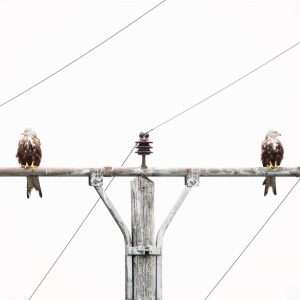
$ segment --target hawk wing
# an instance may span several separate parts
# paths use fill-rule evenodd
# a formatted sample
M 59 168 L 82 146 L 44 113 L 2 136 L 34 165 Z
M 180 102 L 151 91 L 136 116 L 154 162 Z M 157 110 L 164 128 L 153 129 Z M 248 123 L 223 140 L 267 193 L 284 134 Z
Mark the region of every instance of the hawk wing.
M 24 139 L 20 139 L 19 144 L 18 142 L 18 147 L 16 156 L 18 159 L 18 161 L 20 164 L 25 166 L 26 165 L 27 149 L 29 147 L 26 147 L 26 143 Z
M 16 157 L 18 158 L 18 162 L 23 166 L 27 165 L 26 164 L 26 162 L 29 166 L 33 164 L 35 166 L 39 166 L 41 161 L 42 156 L 41 145 L 39 138 L 35 137 L 31 139 L 21 138 L 18 144 L 18 147 Z
M 275 155 L 275 159 L 277 163 L 278 167 L 279 166 L 283 158 L 284 154 L 284 149 L 281 143 L 282 142 L 278 142 L 276 148 L 275 153 L 276 151 Z
M 39 138 L 35 137 L 33 138 L 32 149 L 32 157 L 34 166 L 39 166 L 41 161 L 42 156 L 41 145 Z
M 278 141 L 275 143 L 271 143 L 266 140 L 264 140 L 262 144 L 261 160 L 264 167 L 267 167 L 270 163 L 271 162 L 274 166 L 276 161 L 276 165 L 279 166 L 283 158 L 284 150 L 284 149 L 280 141 Z

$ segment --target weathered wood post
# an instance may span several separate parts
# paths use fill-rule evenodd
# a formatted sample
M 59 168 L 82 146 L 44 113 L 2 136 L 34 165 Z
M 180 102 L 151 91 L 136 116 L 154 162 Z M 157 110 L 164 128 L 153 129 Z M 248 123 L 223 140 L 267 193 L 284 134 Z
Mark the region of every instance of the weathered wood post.
M 154 184 L 150 179 L 140 176 L 131 181 L 132 209 L 132 244 L 134 251 L 138 254 L 133 256 L 133 300 L 155 300 L 156 294 L 156 260 L 155 256 L 151 255 L 153 246 L 155 248 L 154 237 Z

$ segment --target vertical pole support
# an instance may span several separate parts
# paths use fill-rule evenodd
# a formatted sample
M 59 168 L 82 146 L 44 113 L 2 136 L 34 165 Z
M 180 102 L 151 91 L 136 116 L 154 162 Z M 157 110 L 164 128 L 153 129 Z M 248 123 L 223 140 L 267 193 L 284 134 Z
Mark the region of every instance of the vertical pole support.
M 141 176 L 136 178 L 131 182 L 132 208 L 131 214 L 132 218 L 132 240 L 133 250 L 136 252 L 141 252 L 139 256 L 138 253 L 133 253 L 133 300 L 156 300 L 156 259 L 155 255 L 159 255 L 155 249 L 154 236 L 154 183 L 146 177 Z

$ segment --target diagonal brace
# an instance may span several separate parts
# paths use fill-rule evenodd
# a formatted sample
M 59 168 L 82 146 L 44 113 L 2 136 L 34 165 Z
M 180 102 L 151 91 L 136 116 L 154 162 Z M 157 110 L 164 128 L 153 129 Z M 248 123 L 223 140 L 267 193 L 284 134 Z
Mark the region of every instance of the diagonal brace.
M 187 176 L 185 178 L 185 186 L 183 190 L 175 204 L 169 213 L 167 217 L 160 227 L 157 234 L 156 241 L 156 245 L 157 249 L 160 249 L 160 255 L 162 251 L 163 242 L 166 231 L 176 214 L 182 205 L 187 196 L 193 187 L 199 185 L 199 172 L 195 169 L 190 169 Z M 156 300 L 162 300 L 162 255 L 156 257 L 156 262 Z
M 132 270 L 132 256 L 128 255 L 128 248 L 131 248 L 132 244 L 132 240 L 131 235 L 125 223 L 112 203 L 103 189 L 103 176 L 99 170 L 91 173 L 89 177 L 89 185 L 94 187 L 97 192 L 113 218 L 121 231 L 123 235 L 125 243 L 125 282 L 126 280 L 125 289 L 125 300 L 133 300 L 133 282 L 132 275 L 133 277 Z
M 89 185 L 93 186 L 97 192 L 113 218 L 120 229 L 123 235 L 125 242 L 126 246 L 130 246 L 131 244 L 131 236 L 129 231 L 125 223 L 112 203 L 103 189 L 103 176 L 98 170 L 90 174 L 89 181 Z
M 174 206 L 169 213 L 162 225 L 161 225 L 157 234 L 156 243 L 157 248 L 161 248 L 163 243 L 164 236 L 166 232 L 166 231 L 173 219 L 189 193 L 192 187 L 200 185 L 199 184 L 199 172 L 195 169 L 191 169 L 188 174 L 185 178 L 185 185 L 184 189 L 180 195 Z

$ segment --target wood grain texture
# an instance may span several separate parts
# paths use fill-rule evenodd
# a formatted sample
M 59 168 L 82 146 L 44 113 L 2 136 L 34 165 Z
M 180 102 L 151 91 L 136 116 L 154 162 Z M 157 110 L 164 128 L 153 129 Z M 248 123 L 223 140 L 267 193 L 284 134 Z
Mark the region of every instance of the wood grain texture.
M 127 248 L 131 246 L 132 245 L 132 241 L 130 233 L 125 223 L 115 207 L 103 189 L 102 186 L 95 186 L 95 189 L 99 195 L 107 209 L 116 223 L 123 235 L 125 244 L 125 300 L 133 300 L 133 293 L 132 295 L 133 290 L 132 285 L 133 287 L 132 280 L 132 257 L 127 255 Z
M 154 183 L 146 177 L 136 177 L 131 183 L 132 207 L 132 242 L 133 246 L 140 246 L 145 247 L 150 246 L 154 246 Z M 155 300 L 156 296 L 156 258 L 153 256 L 144 255 L 146 256 L 133 256 L 133 292 L 134 300 Z
M 164 169 L 158 168 L 149 168 L 145 169 L 137 168 L 114 168 L 108 167 L 100 168 L 44 168 L 40 167 L 34 170 L 18 168 L 0 168 L 0 177 L 23 176 L 45 176 L 68 177 L 87 177 L 98 170 L 104 177 L 134 177 L 138 176 L 157 177 L 185 177 L 193 170 L 197 172 L 200 177 L 263 177 L 267 176 L 288 177 L 300 177 L 300 167 L 288 168 L 281 167 L 275 170 L 269 170 L 263 167 L 257 168 L 168 168 Z
M 156 240 L 156 244 L 157 248 L 160 248 L 162 253 L 164 237 L 167 229 L 185 200 L 191 189 L 191 187 L 185 187 L 172 208 L 169 213 L 165 220 L 160 227 L 157 234 Z M 162 282 L 162 256 L 157 256 L 156 259 L 157 278 L 155 279 L 157 280 L 156 287 L 157 291 L 156 292 L 156 300 L 162 300 L 162 287 L 163 289 Z
M 119 214 L 115 207 L 105 192 L 102 187 L 100 187 L 96 186 L 95 189 L 99 195 L 102 200 L 104 204 L 115 221 L 117 225 L 121 231 L 123 235 L 126 247 L 130 245 L 131 245 L 131 238 L 130 233 L 125 223 L 122 218 Z

